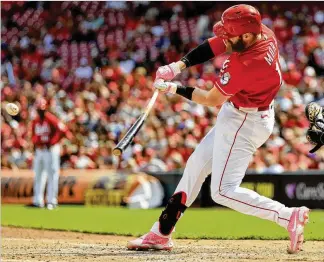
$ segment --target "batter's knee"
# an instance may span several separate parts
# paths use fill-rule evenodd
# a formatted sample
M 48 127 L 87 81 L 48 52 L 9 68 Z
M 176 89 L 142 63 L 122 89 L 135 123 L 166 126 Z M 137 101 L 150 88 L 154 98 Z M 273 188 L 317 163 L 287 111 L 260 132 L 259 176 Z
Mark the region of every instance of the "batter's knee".
M 215 192 L 213 192 L 212 191 L 211 196 L 214 202 L 218 204 L 222 204 L 223 196 L 219 194 L 219 191 Z
M 220 187 L 218 184 L 217 186 L 212 184 L 211 185 L 211 196 L 214 202 L 220 204 L 224 204 L 224 203 L 226 200 L 227 199 L 226 194 L 230 188 L 228 187 Z
M 198 152 L 200 151 L 194 151 L 192 155 L 189 158 L 186 163 L 185 169 L 185 173 L 192 174 L 199 174 L 199 178 L 202 179 L 203 182 L 207 176 L 207 175 L 211 173 L 211 165 L 209 164 L 210 158 L 209 160 L 205 158 L 203 158 L 205 157 Z

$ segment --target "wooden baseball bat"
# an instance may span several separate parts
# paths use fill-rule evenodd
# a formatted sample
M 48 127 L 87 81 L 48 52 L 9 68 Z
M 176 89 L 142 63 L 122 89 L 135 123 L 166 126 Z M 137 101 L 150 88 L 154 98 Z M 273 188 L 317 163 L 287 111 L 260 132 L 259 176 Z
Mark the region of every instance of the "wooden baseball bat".
M 145 110 L 138 118 L 135 122 L 129 129 L 125 135 L 119 142 L 115 148 L 113 150 L 113 154 L 116 156 L 120 156 L 123 152 L 130 144 L 133 140 L 135 136 L 141 128 L 143 125 L 156 100 L 158 95 L 159 90 L 155 90 L 155 91 L 147 106 Z

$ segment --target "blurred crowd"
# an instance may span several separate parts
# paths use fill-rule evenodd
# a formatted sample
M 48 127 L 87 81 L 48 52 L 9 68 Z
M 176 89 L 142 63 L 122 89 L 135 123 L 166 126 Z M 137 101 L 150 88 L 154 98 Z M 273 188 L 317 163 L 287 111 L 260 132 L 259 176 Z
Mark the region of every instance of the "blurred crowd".
M 150 172 L 167 171 L 183 168 L 188 158 L 200 141 L 216 121 L 218 109 L 205 107 L 189 102 L 178 96 L 160 95 L 145 125 L 120 160 L 112 155 L 112 149 L 139 115 L 152 95 L 152 85 L 157 67 L 178 60 L 191 49 L 212 35 L 212 25 L 220 19 L 221 13 L 232 3 L 204 2 L 57 2 L 23 2 L 3 2 L 1 8 L 2 13 L 1 92 L 2 111 L 1 116 L 1 168 L 31 168 L 34 149 L 30 139 L 29 124 L 36 113 L 34 103 L 40 97 L 45 97 L 49 104 L 49 109 L 63 121 L 74 135 L 72 140 L 62 139 L 61 168 L 126 168 Z M 249 168 L 259 173 L 269 173 L 313 169 L 324 169 L 324 148 L 314 154 L 307 153 L 312 147 L 304 137 L 309 124 L 304 114 L 304 105 L 314 100 L 324 106 L 324 38 L 323 29 L 324 14 L 318 2 L 253 3 L 263 14 L 263 23 L 275 31 L 279 42 L 284 83 L 275 102 L 276 126 L 270 138 L 257 152 Z M 227 54 L 205 64 L 188 69 L 176 79 L 186 85 L 210 89 Z M 13 118 L 3 110 L 6 102 L 15 102 L 20 108 L 20 113 Z

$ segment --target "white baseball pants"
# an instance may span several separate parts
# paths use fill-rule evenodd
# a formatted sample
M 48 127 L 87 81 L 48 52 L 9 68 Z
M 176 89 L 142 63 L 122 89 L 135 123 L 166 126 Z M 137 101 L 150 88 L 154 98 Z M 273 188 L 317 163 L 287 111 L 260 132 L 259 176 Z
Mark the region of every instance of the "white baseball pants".
M 33 203 L 37 205 L 44 206 L 44 193 L 46 181 L 47 179 L 47 203 L 50 204 L 57 205 L 57 199 L 59 178 L 60 162 L 60 144 L 56 144 L 48 149 L 36 149 L 33 165 L 35 174 L 34 179 L 34 194 Z
M 222 107 L 217 118 L 216 124 L 203 139 L 189 158 L 186 165 L 183 176 L 176 189 L 175 193 L 182 191 L 187 194 L 186 206 L 190 206 L 196 198 L 205 179 L 210 173 L 212 174 L 211 183 L 211 192 L 213 200 L 217 203 L 245 214 L 251 215 L 276 222 L 281 226 L 287 228 L 293 209 L 289 208 L 278 202 L 262 196 L 251 190 L 240 187 L 243 178 L 254 153 L 269 137 L 272 132 L 274 124 L 274 113 L 273 109 L 257 112 L 249 113 L 243 112 L 235 108 L 230 102 L 226 102 Z

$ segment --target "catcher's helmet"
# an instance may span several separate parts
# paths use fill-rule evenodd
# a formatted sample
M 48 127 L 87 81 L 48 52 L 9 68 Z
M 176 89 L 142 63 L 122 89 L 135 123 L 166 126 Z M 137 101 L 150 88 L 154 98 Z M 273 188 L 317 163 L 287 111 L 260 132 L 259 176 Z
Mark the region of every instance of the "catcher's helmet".
M 36 108 L 39 110 L 46 110 L 47 106 L 47 102 L 44 98 L 40 98 L 40 99 L 36 101 Z
M 239 4 L 241 5 L 236 5 L 226 9 L 223 13 L 220 21 L 214 25 L 213 30 L 216 36 L 221 38 L 226 39 L 242 35 L 246 33 L 252 33 L 257 34 L 261 33 L 261 16 L 258 10 L 252 6 L 243 4 Z

